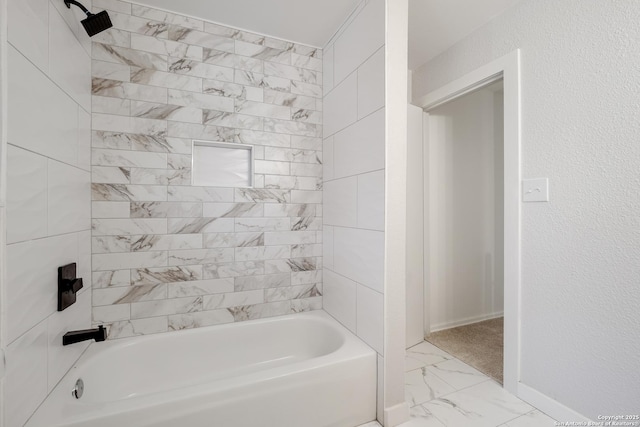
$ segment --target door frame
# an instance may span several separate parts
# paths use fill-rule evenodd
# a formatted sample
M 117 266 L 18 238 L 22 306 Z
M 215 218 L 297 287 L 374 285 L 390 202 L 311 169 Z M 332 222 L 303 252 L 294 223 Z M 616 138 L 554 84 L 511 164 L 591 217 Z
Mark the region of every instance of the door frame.
M 413 104 L 427 112 L 432 109 L 501 79 L 504 87 L 504 388 L 516 395 L 520 376 L 521 269 L 521 102 L 520 53 L 518 49 L 475 70 L 454 81 L 443 86 L 415 100 Z M 428 190 L 428 150 L 424 150 L 425 233 L 429 224 L 428 208 L 426 195 Z M 426 290 L 424 308 L 425 328 L 429 328 L 429 292 Z M 428 242 L 425 238 L 425 281 L 428 277 Z M 425 119 L 424 133 L 428 133 L 428 123 Z

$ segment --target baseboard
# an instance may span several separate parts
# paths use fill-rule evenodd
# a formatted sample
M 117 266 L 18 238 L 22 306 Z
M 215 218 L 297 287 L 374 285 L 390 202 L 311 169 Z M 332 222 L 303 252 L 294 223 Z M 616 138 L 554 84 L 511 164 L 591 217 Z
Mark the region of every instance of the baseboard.
M 409 413 L 409 405 L 405 402 L 396 405 L 389 408 L 384 408 L 384 421 L 383 425 L 386 427 L 395 427 L 401 424 L 406 422 L 410 420 Z
M 431 333 L 456 327 L 464 326 L 476 323 L 487 320 L 498 318 L 504 316 L 504 312 L 500 311 L 489 314 L 466 318 L 450 322 L 443 323 L 432 325 L 431 329 Z
M 593 421 L 582 415 L 567 407 L 548 396 L 520 382 L 518 385 L 518 397 L 538 409 L 542 412 L 560 422 L 582 422 L 587 423 Z

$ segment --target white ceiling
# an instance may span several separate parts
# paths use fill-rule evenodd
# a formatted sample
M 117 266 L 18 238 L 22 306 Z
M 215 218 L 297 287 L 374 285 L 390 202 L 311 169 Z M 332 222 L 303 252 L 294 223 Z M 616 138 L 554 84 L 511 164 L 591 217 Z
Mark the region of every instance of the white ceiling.
M 415 69 L 444 51 L 477 29 L 516 4 L 522 0 L 409 0 L 409 69 Z
M 135 2 L 266 35 L 317 47 L 322 47 L 362 0 L 163 0 L 135 0 Z M 414 69 L 436 56 L 521 0 L 409 0 L 409 69 Z
M 135 0 L 136 3 L 142 4 L 250 31 L 286 40 L 321 48 L 339 28 L 361 0 L 181 0 Z

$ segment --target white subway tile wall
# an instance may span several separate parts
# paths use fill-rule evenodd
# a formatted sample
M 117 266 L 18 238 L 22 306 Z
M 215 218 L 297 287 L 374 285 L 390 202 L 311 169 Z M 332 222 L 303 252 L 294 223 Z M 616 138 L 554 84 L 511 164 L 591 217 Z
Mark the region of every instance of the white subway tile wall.
M 108 9 L 115 27 L 95 37 L 92 49 L 92 194 L 93 324 L 108 324 L 109 339 L 169 331 L 279 315 L 322 308 L 322 50 L 316 49 L 117 0 L 94 0 L 95 10 Z M 193 139 L 255 145 L 255 188 L 200 187 L 191 185 L 191 144 Z

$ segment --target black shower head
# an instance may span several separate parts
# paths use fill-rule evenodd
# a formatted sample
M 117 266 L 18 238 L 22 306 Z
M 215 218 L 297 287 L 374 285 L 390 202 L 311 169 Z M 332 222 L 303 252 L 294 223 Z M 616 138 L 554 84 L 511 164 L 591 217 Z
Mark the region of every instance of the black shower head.
M 113 26 L 109 16 L 107 12 L 103 11 L 96 14 L 90 12 L 81 4 L 74 0 L 64 0 L 65 5 L 70 8 L 72 3 L 77 6 L 87 15 L 87 18 L 81 21 L 81 22 L 87 33 L 90 37 L 112 27 Z

